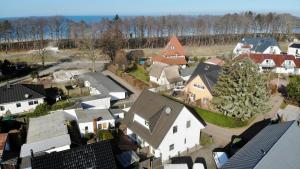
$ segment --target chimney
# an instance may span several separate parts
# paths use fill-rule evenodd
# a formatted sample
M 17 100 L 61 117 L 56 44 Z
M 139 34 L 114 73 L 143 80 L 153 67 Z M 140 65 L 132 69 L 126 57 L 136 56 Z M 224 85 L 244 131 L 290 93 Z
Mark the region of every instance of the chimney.
M 97 132 L 97 118 L 94 118 L 93 121 L 93 128 L 95 135 Z

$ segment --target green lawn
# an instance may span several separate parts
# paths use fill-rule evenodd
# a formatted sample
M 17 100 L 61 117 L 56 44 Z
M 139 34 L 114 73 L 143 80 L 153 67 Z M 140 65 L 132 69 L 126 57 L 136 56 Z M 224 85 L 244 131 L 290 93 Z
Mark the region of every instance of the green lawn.
M 226 116 L 220 113 L 210 111 L 193 106 L 193 107 L 182 102 L 182 101 L 175 98 L 171 96 L 167 95 L 163 95 L 177 102 L 179 102 L 185 105 L 186 105 L 186 107 L 193 109 L 204 121 L 221 127 L 236 128 L 243 127 L 249 124 L 249 121 L 241 121 L 241 120 Z
M 242 121 L 238 119 L 233 119 L 235 118 L 228 117 L 222 114 L 213 112 L 196 107 L 194 107 L 194 109 L 201 118 L 206 122 L 214 124 L 218 126 L 232 128 L 242 127 L 247 125 L 249 123 L 246 121 Z
M 129 73 L 129 74 L 135 77 L 135 78 L 140 80 L 146 83 L 147 85 L 149 82 L 149 76 L 147 72 L 143 67 L 138 65 L 137 67 L 138 68 L 130 72 Z

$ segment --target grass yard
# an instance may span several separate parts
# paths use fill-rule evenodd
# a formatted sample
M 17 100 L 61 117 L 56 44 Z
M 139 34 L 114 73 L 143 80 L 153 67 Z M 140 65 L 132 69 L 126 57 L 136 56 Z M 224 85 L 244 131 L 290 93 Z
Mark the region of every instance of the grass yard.
M 149 76 L 147 72 L 143 67 L 138 65 L 137 67 L 138 68 L 130 72 L 129 73 L 129 74 L 135 77 L 135 78 L 140 80 L 146 83 L 147 85 L 149 82 Z
M 196 107 L 194 107 L 194 109 L 201 118 L 205 121 L 209 123 L 215 124 L 215 125 L 223 127 L 234 128 L 243 127 L 247 125 L 248 125 L 248 121 L 242 121 L 234 118 L 228 117 L 222 114 L 217 113 L 206 110 Z
M 175 98 L 171 96 L 167 95 L 163 95 L 177 102 L 179 102 L 185 105 L 189 108 L 194 110 L 204 121 L 221 127 L 236 128 L 247 126 L 249 123 L 249 121 L 241 121 L 241 120 L 226 116 L 220 113 L 214 112 L 199 108 L 200 107 L 191 106 L 184 103 L 182 101 Z

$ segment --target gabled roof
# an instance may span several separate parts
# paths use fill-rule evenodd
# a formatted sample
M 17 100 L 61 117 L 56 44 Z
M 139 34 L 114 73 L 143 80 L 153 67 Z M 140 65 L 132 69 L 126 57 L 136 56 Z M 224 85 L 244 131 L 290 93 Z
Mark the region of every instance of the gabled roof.
M 269 168 L 276 169 L 285 168 L 294 169 L 299 168 L 300 152 L 300 146 L 297 145 L 300 141 L 300 129 L 296 121 L 291 121 L 272 125 L 266 127 L 262 130 L 251 140 L 235 154 L 220 168 L 225 169 L 240 169 L 251 168 L 260 169 Z
M 162 53 L 165 56 L 174 56 L 179 55 L 177 56 L 182 56 L 186 55 L 184 53 L 184 49 L 183 47 L 175 35 L 173 35 L 168 43 L 165 47 Z
M 160 62 L 170 65 L 186 65 L 187 63 L 186 59 L 184 57 L 170 58 L 165 57 L 161 56 L 153 56 L 152 59 L 153 62 Z
M 183 81 L 183 80 L 180 75 L 179 73 L 178 66 L 174 66 L 176 65 L 172 66 L 169 66 L 165 68 L 164 69 L 165 74 L 168 81 L 168 82 L 172 84 L 173 83 L 175 83 Z
M 243 54 L 239 56 L 238 57 L 237 59 L 249 58 L 255 62 L 255 63 L 260 64 L 264 61 L 264 60 L 269 59 L 273 60 L 275 63 L 276 67 L 282 67 L 283 62 L 286 60 L 290 60 L 294 61 L 295 64 L 297 68 L 300 68 L 300 60 L 295 58 L 296 57 L 292 55 L 274 54 Z
M 153 63 L 155 64 L 152 64 L 149 74 L 149 75 L 153 77 L 160 78 L 162 72 L 165 67 L 167 67 L 167 65 L 157 63 Z
M 31 99 L 45 98 L 45 91 L 43 85 L 25 84 L 16 84 L 12 85 L 8 84 L 10 85 L 5 85 L 0 87 L 0 104 L 5 103 L 7 103 L 19 101 Z M 28 98 L 25 97 L 25 95 L 28 95 Z
M 195 70 L 197 66 L 190 66 L 192 67 L 188 67 L 184 69 L 180 69 L 180 74 L 182 77 L 191 76 L 194 71 Z
M 251 50 L 257 52 L 263 53 L 269 46 L 279 46 L 277 42 L 274 38 L 244 38 L 239 42 L 242 43 L 245 45 L 252 45 L 252 46 Z
M 191 82 L 195 77 L 200 76 L 200 77 L 210 92 L 212 93 L 212 89 L 217 82 L 220 74 L 221 72 L 221 68 L 219 65 L 215 65 L 206 63 L 199 63 L 197 66 L 197 67 L 193 73 L 190 78 L 187 82 L 187 84 Z
M 160 95 L 152 92 L 148 90 L 144 90 L 140 95 L 129 111 L 125 115 L 123 122 L 128 128 L 141 137 L 151 145 L 155 148 L 158 148 L 160 144 L 178 116 L 184 107 L 184 105 L 182 104 Z M 150 130 L 133 120 L 135 113 L 141 117 L 149 122 L 149 126 Z M 168 114 L 166 109 L 172 110 Z
M 106 76 L 99 72 L 89 72 L 91 73 L 86 73 L 79 76 L 79 78 L 90 82 L 93 87 L 94 87 L 102 93 L 104 93 L 108 94 L 111 92 L 126 92 L 126 90 L 121 87 L 112 80 Z
M 112 149 L 112 147 L 109 141 L 103 141 L 96 143 L 82 146 L 59 152 L 55 152 L 48 154 L 39 156 L 35 156 L 31 158 L 32 169 L 75 169 L 73 168 L 82 169 L 92 168 L 95 169 L 117 169 Z

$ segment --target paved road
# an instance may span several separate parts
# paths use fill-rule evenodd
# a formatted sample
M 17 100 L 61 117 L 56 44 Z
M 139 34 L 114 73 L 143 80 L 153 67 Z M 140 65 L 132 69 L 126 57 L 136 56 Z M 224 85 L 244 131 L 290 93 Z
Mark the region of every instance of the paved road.
M 283 101 L 283 97 L 280 96 L 280 94 L 276 94 L 276 95 L 271 97 L 269 101 L 269 105 L 272 105 L 272 109 L 267 113 L 266 114 L 258 115 L 257 116 L 251 123 L 251 124 L 245 127 L 235 129 L 225 128 L 220 127 L 213 124 L 207 123 L 207 125 L 205 129 L 203 131 L 213 136 L 214 142 L 219 145 L 221 146 L 225 146 L 226 145 L 230 142 L 233 135 L 239 135 L 249 128 L 249 126 L 250 126 L 257 122 L 261 121 L 265 119 L 271 118 L 271 119 L 275 117 L 276 113 L 279 109 L 281 104 Z

